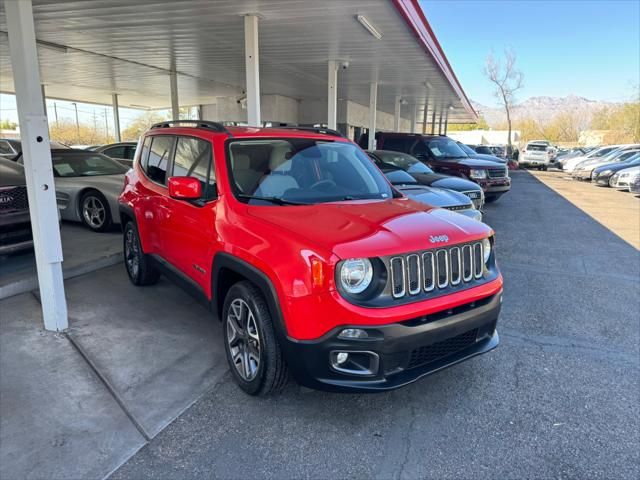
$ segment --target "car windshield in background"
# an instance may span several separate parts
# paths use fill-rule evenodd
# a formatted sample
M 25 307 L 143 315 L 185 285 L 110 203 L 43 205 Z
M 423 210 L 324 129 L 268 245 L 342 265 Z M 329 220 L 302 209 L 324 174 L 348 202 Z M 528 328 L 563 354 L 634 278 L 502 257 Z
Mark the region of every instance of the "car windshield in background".
M 526 148 L 527 151 L 540 151 L 544 152 L 546 151 L 548 147 L 547 145 L 535 144 L 528 144 Z
M 476 146 L 475 149 L 476 153 L 489 155 L 493 155 L 493 152 L 489 147 L 485 146 Z
M 236 197 L 252 204 L 307 204 L 360 199 L 384 199 L 391 198 L 393 194 L 388 182 L 362 151 L 354 145 L 349 143 L 297 138 L 289 139 L 273 139 L 237 140 L 229 143 L 230 180 L 236 191 Z
M 105 175 L 124 174 L 128 169 L 110 158 L 100 154 L 88 152 L 66 152 L 64 153 L 52 152 L 52 158 L 53 168 L 57 176 L 62 177 L 76 177 Z
M 375 163 L 381 170 L 390 169 L 400 169 L 413 174 L 430 174 L 434 173 L 429 167 L 411 155 L 397 152 L 378 152 L 380 151 L 374 153 L 379 160 Z
M 417 181 L 411 175 L 406 172 L 402 170 L 393 170 L 385 173 L 385 175 L 390 182 L 394 185 L 419 185 Z
M 444 158 L 469 158 L 456 142 L 447 138 L 436 138 L 434 139 L 425 140 L 426 146 L 430 153 L 435 159 Z

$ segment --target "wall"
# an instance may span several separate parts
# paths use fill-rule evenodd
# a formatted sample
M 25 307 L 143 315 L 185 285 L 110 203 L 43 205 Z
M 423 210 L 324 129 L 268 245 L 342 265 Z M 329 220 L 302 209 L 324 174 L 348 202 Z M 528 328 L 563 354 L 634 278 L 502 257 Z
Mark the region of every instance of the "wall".
M 294 124 L 298 124 L 298 101 L 292 98 L 279 95 L 261 95 L 261 116 L 263 122 L 274 122 Z M 203 119 L 211 120 L 237 122 L 247 122 L 247 111 L 238 101 L 238 97 L 234 96 L 232 97 L 218 97 L 216 104 L 202 105 Z

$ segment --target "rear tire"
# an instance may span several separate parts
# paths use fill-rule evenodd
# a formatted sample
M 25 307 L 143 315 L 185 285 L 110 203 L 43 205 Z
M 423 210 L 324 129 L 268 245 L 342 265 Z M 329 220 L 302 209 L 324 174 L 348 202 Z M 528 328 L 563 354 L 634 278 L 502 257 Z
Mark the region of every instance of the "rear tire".
M 138 286 L 151 285 L 156 283 L 160 276 L 160 272 L 152 265 L 150 257 L 143 252 L 140 241 L 136 225 L 133 221 L 128 221 L 124 227 L 123 242 L 123 246 L 125 266 L 130 280 L 134 285 Z
M 249 395 L 265 396 L 279 392 L 286 385 L 288 378 L 288 370 L 279 344 L 276 337 L 274 325 L 265 299 L 261 291 L 253 284 L 247 281 L 241 281 L 232 286 L 226 295 L 222 313 L 225 348 L 230 369 L 238 386 Z
M 110 228 L 113 222 L 109 205 L 103 194 L 96 190 L 89 190 L 82 195 L 79 204 L 79 210 L 82 222 L 88 228 L 96 232 L 105 232 Z

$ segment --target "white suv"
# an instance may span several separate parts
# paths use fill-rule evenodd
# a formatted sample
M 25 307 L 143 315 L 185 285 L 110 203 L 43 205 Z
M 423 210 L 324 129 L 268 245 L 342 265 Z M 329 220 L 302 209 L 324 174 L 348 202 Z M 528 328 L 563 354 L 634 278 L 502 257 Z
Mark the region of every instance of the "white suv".
M 520 157 L 518 160 L 519 165 L 523 167 L 531 166 L 543 170 L 547 170 L 550 162 L 551 162 L 554 150 L 547 141 L 532 141 L 527 144 L 521 153 Z

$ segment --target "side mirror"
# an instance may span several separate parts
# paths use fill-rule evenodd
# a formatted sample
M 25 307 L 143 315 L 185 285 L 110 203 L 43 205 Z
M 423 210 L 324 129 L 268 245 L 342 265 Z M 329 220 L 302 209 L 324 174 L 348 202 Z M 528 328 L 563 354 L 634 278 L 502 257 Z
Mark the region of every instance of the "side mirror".
M 202 186 L 200 181 L 193 177 L 170 177 L 169 179 L 168 188 L 170 197 L 183 200 L 191 200 L 200 199 L 202 196 Z

